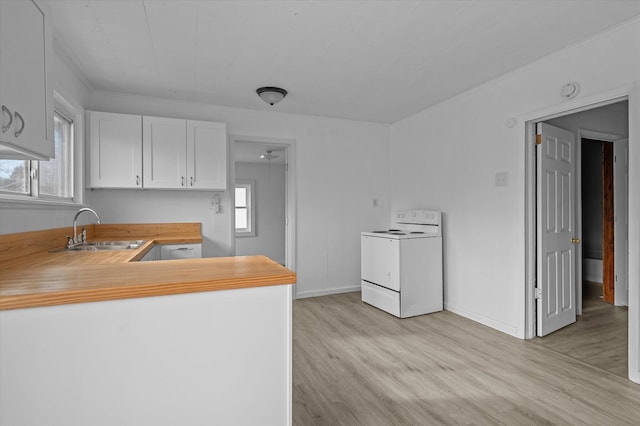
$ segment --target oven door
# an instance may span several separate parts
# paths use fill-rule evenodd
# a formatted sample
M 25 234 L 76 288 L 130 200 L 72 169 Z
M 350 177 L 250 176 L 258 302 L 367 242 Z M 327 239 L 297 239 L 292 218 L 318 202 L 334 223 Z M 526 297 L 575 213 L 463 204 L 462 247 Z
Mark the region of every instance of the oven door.
M 361 238 L 361 279 L 396 291 L 400 291 L 400 240 L 381 237 L 374 237 L 363 235 Z

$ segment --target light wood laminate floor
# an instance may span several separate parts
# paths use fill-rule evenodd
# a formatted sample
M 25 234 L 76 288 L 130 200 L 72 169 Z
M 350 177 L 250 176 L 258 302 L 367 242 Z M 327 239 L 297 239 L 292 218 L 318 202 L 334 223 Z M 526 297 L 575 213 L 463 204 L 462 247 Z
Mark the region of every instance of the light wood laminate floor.
M 624 378 L 628 378 L 628 308 L 616 306 L 604 302 L 596 294 L 583 299 L 583 315 L 577 317 L 577 322 L 544 337 L 531 340 L 537 344 L 543 345 L 558 352 L 608 371 Z
M 640 425 L 640 386 L 613 374 L 534 342 L 517 339 L 447 311 L 401 320 L 361 302 L 359 292 L 297 300 L 293 303 L 293 424 L 298 425 L 434 425 L 443 424 L 506 425 L 549 424 L 568 425 Z

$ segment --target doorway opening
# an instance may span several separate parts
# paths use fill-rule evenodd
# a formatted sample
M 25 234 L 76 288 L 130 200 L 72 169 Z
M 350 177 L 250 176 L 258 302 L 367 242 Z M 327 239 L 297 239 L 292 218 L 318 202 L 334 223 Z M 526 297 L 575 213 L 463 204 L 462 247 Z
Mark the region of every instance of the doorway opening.
M 626 306 L 628 302 L 628 162 L 629 106 L 627 99 L 546 120 L 549 125 L 568 130 L 576 136 L 575 227 L 574 235 L 579 241 L 576 247 L 576 314 L 581 316 L 584 291 L 595 290 L 604 301 L 619 306 Z
M 295 141 L 287 139 L 279 139 L 262 137 L 232 136 L 231 141 L 233 156 L 230 173 L 236 190 L 231 192 L 232 200 L 231 205 L 235 207 L 235 215 L 231 215 L 235 235 L 232 239 L 235 255 L 264 255 L 294 271 L 295 271 L 295 222 L 296 218 L 295 205 Z
M 589 324 L 603 320 L 607 308 L 616 309 L 614 305 L 625 306 L 629 303 L 628 292 L 628 157 L 629 101 L 618 98 L 587 107 L 540 118 L 527 123 L 528 140 L 537 142 L 535 151 L 530 152 L 528 176 L 535 184 L 530 194 L 528 267 L 534 283 L 526 307 L 530 337 L 546 335 L 576 321 L 576 317 L 585 314 Z M 618 308 L 617 312 L 607 314 L 614 319 L 605 327 L 625 327 L 608 334 L 620 337 L 619 341 L 606 343 L 618 351 L 599 351 L 612 359 L 624 357 L 627 373 L 627 354 L 630 350 L 626 337 L 629 326 L 626 308 Z M 585 329 L 584 323 L 561 330 L 563 337 L 553 336 L 553 344 L 570 352 L 570 356 L 590 350 L 583 346 L 588 338 L 568 343 L 572 331 Z M 573 320 L 566 319 L 543 330 L 544 316 L 556 307 L 556 313 L 573 310 Z M 553 165 L 549 168 L 539 159 L 553 153 L 566 164 L 573 163 L 571 168 L 564 170 Z M 552 250 L 547 245 L 561 244 L 551 240 L 559 236 L 561 241 L 570 240 L 572 244 Z M 553 228 L 565 228 L 570 232 L 566 236 L 548 230 Z M 597 299 L 590 298 L 594 285 Z M 611 304 L 605 308 L 603 299 Z M 545 139 L 549 140 L 549 146 L 544 146 Z M 585 318 L 578 317 L 578 323 Z

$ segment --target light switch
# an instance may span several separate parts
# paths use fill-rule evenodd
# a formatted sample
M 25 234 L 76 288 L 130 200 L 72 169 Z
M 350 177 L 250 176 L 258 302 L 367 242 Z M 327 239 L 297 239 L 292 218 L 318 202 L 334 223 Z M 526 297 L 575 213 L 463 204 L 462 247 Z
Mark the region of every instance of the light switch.
M 508 172 L 497 172 L 495 175 L 495 186 L 498 187 L 506 187 L 508 184 Z

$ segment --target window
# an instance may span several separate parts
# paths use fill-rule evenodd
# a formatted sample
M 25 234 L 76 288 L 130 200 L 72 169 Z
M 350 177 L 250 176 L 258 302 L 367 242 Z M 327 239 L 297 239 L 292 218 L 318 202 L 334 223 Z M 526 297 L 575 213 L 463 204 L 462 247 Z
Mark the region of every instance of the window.
M 74 127 L 73 120 L 56 108 L 54 114 L 54 158 L 48 161 L 28 160 L 0 160 L 0 192 L 4 195 L 15 195 L 27 199 L 65 201 L 69 202 L 74 200 L 73 160 L 74 138 Z
M 253 198 L 254 190 L 254 182 L 237 180 L 235 186 L 235 226 L 236 236 L 255 236 L 255 214 Z
M 45 196 L 73 199 L 73 158 L 72 154 L 73 148 L 73 121 L 57 111 L 54 112 L 54 136 L 55 158 L 49 161 L 39 161 L 39 194 Z

